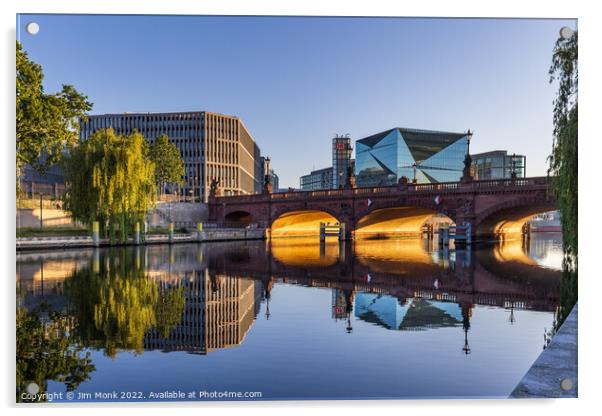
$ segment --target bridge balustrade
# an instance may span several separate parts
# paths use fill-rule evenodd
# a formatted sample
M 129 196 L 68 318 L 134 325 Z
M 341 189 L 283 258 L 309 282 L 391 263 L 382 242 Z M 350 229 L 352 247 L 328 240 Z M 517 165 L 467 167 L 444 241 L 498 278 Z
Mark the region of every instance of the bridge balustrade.
M 533 178 L 524 178 L 508 179 L 486 180 L 474 181 L 475 188 L 480 189 L 488 188 L 511 187 L 518 187 L 538 185 L 548 185 L 550 179 L 546 177 L 535 177 Z
M 336 189 L 334 190 L 326 190 L 312 191 L 310 192 L 310 196 L 317 196 L 315 197 L 324 196 L 342 196 L 344 190 L 340 189 Z
M 459 190 L 464 191 L 469 190 L 488 190 L 503 189 L 515 187 L 540 186 L 548 186 L 550 182 L 550 178 L 546 177 L 535 177 L 533 178 L 499 179 L 485 180 L 476 180 L 463 185 L 459 182 L 450 182 L 423 184 L 412 184 L 357 188 L 352 189 L 352 195 L 366 196 L 367 195 L 383 195 L 392 194 L 400 192 L 417 193 L 426 192 L 453 192 Z M 220 200 L 243 200 L 246 202 L 259 202 L 267 199 L 276 200 L 306 200 L 309 198 L 332 197 L 343 197 L 349 193 L 350 189 L 332 189 L 328 190 L 304 191 L 265 194 L 238 195 L 222 196 L 217 198 Z

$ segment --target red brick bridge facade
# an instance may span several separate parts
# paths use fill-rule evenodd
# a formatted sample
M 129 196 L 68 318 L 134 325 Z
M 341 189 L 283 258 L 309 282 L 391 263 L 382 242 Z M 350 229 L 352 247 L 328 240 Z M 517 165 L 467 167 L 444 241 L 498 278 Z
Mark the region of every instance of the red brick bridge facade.
M 209 196 L 209 221 L 219 223 L 253 223 L 270 231 L 286 218 L 288 227 L 303 213 L 322 213 L 345 225 L 346 237 L 350 238 L 363 229 L 377 229 L 379 224 L 405 224 L 401 230 L 419 233 L 425 220 L 435 214 L 442 214 L 457 224 L 470 223 L 476 235 L 498 236 L 521 232 L 523 224 L 535 214 L 558 209 L 551 185 L 551 177 L 534 177 L 496 180 L 467 180 L 459 182 L 428 184 L 400 184 L 392 186 L 363 188 L 349 188 L 313 191 L 302 191 L 234 196 Z

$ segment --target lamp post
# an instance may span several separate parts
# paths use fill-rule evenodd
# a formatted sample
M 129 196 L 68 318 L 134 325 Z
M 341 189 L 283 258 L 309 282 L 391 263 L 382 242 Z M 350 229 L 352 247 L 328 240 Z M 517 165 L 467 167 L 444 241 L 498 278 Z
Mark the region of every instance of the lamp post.
M 464 168 L 463 172 L 462 181 L 471 181 L 472 179 L 471 171 L 472 165 L 472 159 L 470 155 L 470 143 L 472 138 L 472 134 L 473 134 L 470 129 L 467 132 L 467 150 L 466 155 L 464 161 Z
M 516 179 L 517 176 L 516 171 L 516 155 L 515 152 L 512 156 L 512 160 L 511 164 L 512 168 L 511 173 L 511 179 Z
M 41 193 L 39 194 L 40 198 L 40 229 L 43 229 L 43 193 Z

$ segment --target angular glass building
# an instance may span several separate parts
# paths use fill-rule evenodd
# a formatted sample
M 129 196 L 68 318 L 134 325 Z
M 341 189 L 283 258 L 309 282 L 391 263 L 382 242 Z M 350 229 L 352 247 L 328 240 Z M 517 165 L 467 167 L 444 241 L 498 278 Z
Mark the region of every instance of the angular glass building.
M 410 183 L 415 179 L 417 183 L 431 183 L 459 181 L 463 172 L 465 157 L 468 151 L 468 133 L 457 133 L 401 128 L 394 128 L 356 141 L 356 158 L 355 169 L 358 187 L 383 186 L 396 184 L 404 175 Z

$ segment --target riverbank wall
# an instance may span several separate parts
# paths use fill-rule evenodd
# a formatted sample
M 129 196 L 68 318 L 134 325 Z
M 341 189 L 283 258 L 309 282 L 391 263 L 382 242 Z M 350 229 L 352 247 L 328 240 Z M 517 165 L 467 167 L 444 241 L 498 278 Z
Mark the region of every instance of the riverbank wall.
M 576 398 L 578 394 L 578 304 L 576 304 L 571 312 L 546 348 L 540 355 L 510 395 L 510 398 Z
M 168 235 L 148 235 L 140 245 L 157 244 L 164 244 L 191 243 L 221 241 L 252 240 L 263 239 L 266 237 L 265 229 L 214 229 L 202 231 L 200 237 L 197 233 L 187 234 L 174 234 L 171 240 Z M 74 248 L 95 247 L 93 239 L 88 236 L 83 237 L 43 237 L 17 238 L 16 243 L 16 247 L 17 251 L 69 248 Z M 107 239 L 100 239 L 98 246 L 110 246 L 110 241 Z M 131 239 L 124 245 L 135 245 L 135 241 Z

